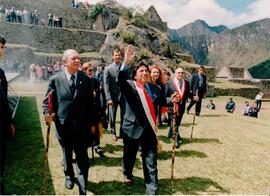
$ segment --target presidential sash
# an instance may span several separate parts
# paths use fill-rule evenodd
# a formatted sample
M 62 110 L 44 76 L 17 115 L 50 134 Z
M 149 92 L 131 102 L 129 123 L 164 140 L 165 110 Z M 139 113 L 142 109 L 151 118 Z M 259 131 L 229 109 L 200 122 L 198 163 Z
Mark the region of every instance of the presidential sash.
M 186 88 L 186 81 L 185 80 L 181 80 L 183 81 L 183 85 L 182 90 L 180 88 L 178 83 L 178 79 L 176 78 L 174 78 L 173 83 L 174 87 L 179 95 L 180 99 L 180 101 L 182 101 L 184 97 L 184 95 Z
M 138 82 L 134 81 L 135 86 L 139 95 L 139 97 L 143 106 L 145 113 L 150 124 L 155 133 L 156 133 L 157 128 L 156 130 L 157 118 L 155 112 L 155 108 L 151 98 L 147 92 L 142 84 Z

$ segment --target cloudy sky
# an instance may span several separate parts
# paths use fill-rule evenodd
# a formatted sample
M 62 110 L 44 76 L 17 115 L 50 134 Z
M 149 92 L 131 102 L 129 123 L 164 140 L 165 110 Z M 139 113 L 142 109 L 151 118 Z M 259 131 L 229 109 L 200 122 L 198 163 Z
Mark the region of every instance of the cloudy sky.
M 145 11 L 150 5 L 154 5 L 161 17 L 163 21 L 167 22 L 169 27 L 176 29 L 181 27 L 184 25 L 199 19 L 205 20 L 209 25 L 218 25 L 223 24 L 231 28 L 239 26 L 246 23 L 265 18 L 270 18 L 270 0 L 116 0 L 121 4 L 128 7 L 142 7 Z M 92 4 L 101 1 L 99 0 L 92 0 Z

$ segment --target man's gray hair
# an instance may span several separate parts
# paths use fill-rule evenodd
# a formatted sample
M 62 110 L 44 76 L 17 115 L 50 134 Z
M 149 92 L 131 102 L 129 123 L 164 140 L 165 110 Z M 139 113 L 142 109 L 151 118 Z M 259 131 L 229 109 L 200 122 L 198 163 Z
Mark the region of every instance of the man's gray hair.
M 62 59 L 63 61 L 66 60 L 69 55 L 73 52 L 79 53 L 74 49 L 68 49 L 64 51 Z

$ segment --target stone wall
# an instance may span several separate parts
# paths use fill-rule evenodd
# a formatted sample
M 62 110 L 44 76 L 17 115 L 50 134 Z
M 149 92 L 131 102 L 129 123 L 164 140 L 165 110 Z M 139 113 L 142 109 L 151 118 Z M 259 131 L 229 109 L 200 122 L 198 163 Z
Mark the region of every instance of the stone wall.
M 17 24 L 2 22 L 0 25 L 0 33 L 6 38 L 8 43 L 24 44 L 38 49 L 39 51 L 50 52 L 62 52 L 66 49 L 71 48 L 75 49 L 80 52 L 86 52 L 99 51 L 106 38 L 106 34 L 92 31 L 76 30 L 71 30 L 63 28 L 50 28 L 43 26 L 28 25 L 22 24 Z
M 229 69 L 231 73 L 233 78 L 244 78 L 244 73 L 245 69 L 243 68 L 229 67 Z
M 254 85 L 258 87 L 258 91 L 256 92 L 260 91 L 264 93 L 265 97 L 270 97 L 270 79 L 264 79 L 258 80 L 260 79 L 248 80 L 242 80 L 238 79 L 237 81 L 236 79 L 231 81 L 243 84 Z
M 209 97 L 214 97 L 215 95 L 215 90 L 214 85 L 207 85 L 207 91 L 206 96 Z
M 254 99 L 256 95 L 257 94 L 259 89 L 257 88 L 246 88 L 232 89 L 234 88 L 226 89 L 216 88 L 212 85 L 208 85 L 207 88 L 206 98 L 207 97 L 224 96 L 239 96 L 251 99 Z
M 148 21 L 148 24 L 153 27 L 163 32 L 167 32 L 167 28 L 168 30 L 167 26 L 167 22 L 153 21 Z
M 226 89 L 219 88 L 215 88 L 214 85 L 208 85 L 207 88 L 207 92 L 206 97 L 224 96 L 239 96 L 251 99 L 254 99 L 259 90 L 259 88 L 242 88 L 236 89 L 232 88 Z
M 189 63 L 192 63 L 193 61 L 192 55 L 185 54 L 181 53 L 175 53 L 175 56 L 180 59 Z
M 259 88 L 248 88 L 232 89 L 234 88 L 227 89 L 215 88 L 214 91 L 214 96 L 239 96 L 251 99 L 254 99 L 256 95 L 258 92 Z

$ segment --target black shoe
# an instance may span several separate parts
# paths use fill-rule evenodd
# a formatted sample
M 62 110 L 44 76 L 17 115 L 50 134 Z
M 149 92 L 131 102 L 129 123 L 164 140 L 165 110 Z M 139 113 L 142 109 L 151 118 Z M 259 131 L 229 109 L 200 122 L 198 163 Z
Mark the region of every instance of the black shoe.
M 94 148 L 96 153 L 101 157 L 102 157 L 104 152 L 101 148 L 100 146 L 95 146 Z
M 196 116 L 200 116 L 200 113 L 196 112 Z
M 65 183 L 65 187 L 70 190 L 73 189 L 74 185 L 74 181 L 71 177 L 67 176 L 66 179 Z

